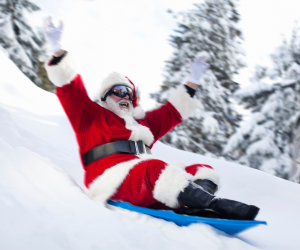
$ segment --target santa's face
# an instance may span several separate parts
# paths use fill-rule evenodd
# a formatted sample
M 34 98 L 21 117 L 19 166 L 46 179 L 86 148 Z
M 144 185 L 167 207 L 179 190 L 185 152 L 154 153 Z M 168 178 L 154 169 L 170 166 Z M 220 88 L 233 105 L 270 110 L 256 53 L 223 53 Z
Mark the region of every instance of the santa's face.
M 113 94 L 112 93 L 111 97 L 114 101 L 118 103 L 121 110 L 129 110 L 130 106 L 132 106 L 132 102 L 133 101 L 129 100 L 129 96 L 127 95 L 124 97 L 119 97 Z
M 109 110 L 113 112 L 119 116 L 122 117 L 126 115 L 128 115 L 132 116 L 133 114 L 133 106 L 132 101 L 129 100 L 127 95 L 124 97 L 119 97 L 113 94 L 109 96 L 108 96 L 103 106 Z

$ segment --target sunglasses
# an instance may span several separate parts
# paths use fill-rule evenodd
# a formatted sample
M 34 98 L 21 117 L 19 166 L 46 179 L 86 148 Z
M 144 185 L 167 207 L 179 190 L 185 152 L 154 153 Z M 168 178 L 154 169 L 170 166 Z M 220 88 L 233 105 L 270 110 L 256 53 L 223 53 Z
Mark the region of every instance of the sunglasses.
M 129 100 L 133 101 L 134 99 L 134 94 L 133 89 L 127 86 L 121 85 L 115 85 L 107 92 L 103 98 L 100 99 L 103 101 L 105 101 L 107 97 L 108 96 L 112 94 L 113 94 L 119 97 L 124 98 L 127 94 L 129 98 Z

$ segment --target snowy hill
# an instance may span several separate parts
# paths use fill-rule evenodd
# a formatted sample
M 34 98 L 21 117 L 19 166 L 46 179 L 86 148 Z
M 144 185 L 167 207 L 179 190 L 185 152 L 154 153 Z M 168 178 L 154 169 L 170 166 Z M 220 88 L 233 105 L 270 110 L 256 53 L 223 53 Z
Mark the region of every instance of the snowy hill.
M 182 162 L 186 164 L 199 163 L 210 164 L 220 172 L 222 177 L 222 186 L 216 195 L 256 205 L 262 208 L 256 220 L 266 220 L 269 225 L 256 227 L 233 237 L 204 224 L 194 224 L 188 227 L 179 227 L 172 223 L 153 218 L 148 216 L 122 210 L 111 211 L 101 203 L 96 203 L 87 197 L 83 183 L 84 172 L 80 164 L 74 134 L 55 95 L 41 90 L 28 80 L 0 50 L 0 66 L 1 70 L 0 87 L 0 226 L 0 248 L 52 249 L 163 249 L 250 249 L 254 247 L 277 249 L 300 249 L 300 242 L 297 230 L 300 223 L 300 185 L 280 179 L 262 172 L 239 165 L 173 149 L 161 143 L 154 146 L 153 153 L 163 158 L 169 163 Z

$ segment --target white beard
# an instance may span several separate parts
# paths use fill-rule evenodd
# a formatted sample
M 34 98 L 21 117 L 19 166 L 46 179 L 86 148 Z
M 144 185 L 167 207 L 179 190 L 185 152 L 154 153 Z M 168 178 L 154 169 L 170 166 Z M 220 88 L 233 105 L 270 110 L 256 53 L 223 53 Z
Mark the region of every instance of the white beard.
M 109 96 L 106 98 L 106 102 L 103 102 L 102 106 L 107 109 L 113 112 L 119 116 L 123 118 L 125 116 L 132 116 L 134 111 L 133 105 L 131 104 L 129 100 L 121 99 L 123 100 L 118 101 L 118 102 L 114 100 L 111 96 Z M 120 106 L 120 102 L 125 103 L 125 102 L 128 103 L 128 109 L 124 108 L 123 110 Z

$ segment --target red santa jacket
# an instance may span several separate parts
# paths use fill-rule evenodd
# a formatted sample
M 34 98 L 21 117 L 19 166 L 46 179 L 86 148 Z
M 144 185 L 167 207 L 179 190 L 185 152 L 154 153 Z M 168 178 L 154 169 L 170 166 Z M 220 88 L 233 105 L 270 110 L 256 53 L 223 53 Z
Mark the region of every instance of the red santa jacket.
M 91 100 L 88 96 L 80 75 L 77 72 L 70 55 L 68 53 L 63 60 L 56 65 L 46 66 L 50 80 L 57 86 L 56 93 L 67 115 L 74 130 L 79 147 L 80 156 L 82 161 L 84 153 L 97 146 L 107 143 L 119 140 L 131 140 L 136 141 L 141 140 L 151 148 L 155 142 L 181 122 L 183 118 L 188 117 L 198 106 L 198 101 L 190 96 L 186 91 L 185 86 L 179 86 L 171 95 L 168 102 L 157 109 L 147 112 L 143 118 L 136 120 L 131 116 L 125 116 L 122 118 Z M 91 198 L 98 201 L 105 201 L 112 196 L 134 166 L 143 161 L 158 158 L 153 155 L 143 154 L 137 156 L 124 154 L 116 154 L 96 161 L 86 166 L 82 164 L 85 170 L 85 184 L 89 190 L 88 193 Z

